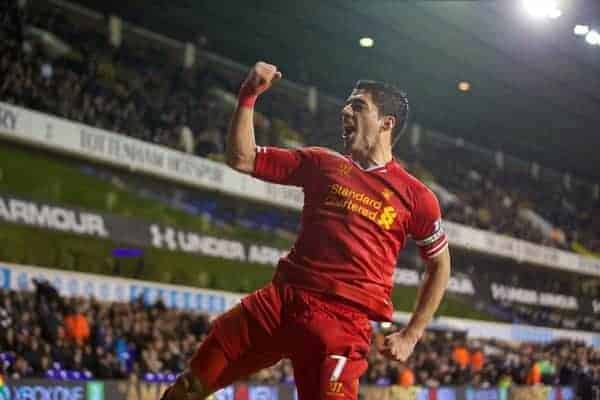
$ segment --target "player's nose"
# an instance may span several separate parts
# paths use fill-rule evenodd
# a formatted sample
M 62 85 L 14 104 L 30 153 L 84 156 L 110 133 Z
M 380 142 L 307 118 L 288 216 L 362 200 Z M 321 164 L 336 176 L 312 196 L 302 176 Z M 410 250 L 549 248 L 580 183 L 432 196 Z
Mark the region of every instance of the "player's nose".
M 350 104 L 348 104 L 344 106 L 341 111 L 342 119 L 349 118 L 352 116 L 352 108 Z

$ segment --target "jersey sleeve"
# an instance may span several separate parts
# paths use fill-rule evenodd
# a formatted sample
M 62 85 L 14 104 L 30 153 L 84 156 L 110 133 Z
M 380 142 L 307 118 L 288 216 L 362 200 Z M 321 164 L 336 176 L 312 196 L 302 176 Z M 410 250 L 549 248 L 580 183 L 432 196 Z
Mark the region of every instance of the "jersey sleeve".
M 273 147 L 265 147 L 259 146 L 256 151 L 256 155 L 254 169 L 252 176 L 265 181 L 286 185 L 291 185 L 303 187 L 309 183 L 312 169 L 313 159 L 310 148 L 292 150 Z
M 415 197 L 415 206 L 409 227 L 409 232 L 415 241 L 420 253 L 421 257 L 426 260 L 430 259 L 441 253 L 448 245 L 447 237 L 441 222 L 441 213 L 439 203 L 433 192 L 425 188 Z

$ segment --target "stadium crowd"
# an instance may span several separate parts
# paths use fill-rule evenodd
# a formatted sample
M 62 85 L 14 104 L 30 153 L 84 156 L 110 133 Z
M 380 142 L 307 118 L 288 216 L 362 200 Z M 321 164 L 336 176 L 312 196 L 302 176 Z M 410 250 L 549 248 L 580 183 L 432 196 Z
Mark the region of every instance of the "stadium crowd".
M 27 8 L 2 8 L 0 39 L 0 101 L 16 104 L 202 156 L 219 158 L 224 149 L 224 134 L 240 77 L 223 74 L 203 65 L 194 70 L 162 63 L 161 50 L 124 43 L 119 47 L 110 46 L 105 36 L 71 23 L 58 12 L 43 13 Z M 210 319 L 205 315 L 168 309 L 159 303 L 150 306 L 140 302 L 130 304 L 108 303 L 86 299 L 63 299 L 51 287 L 39 283 L 37 293 L 0 291 L 0 365 L 8 377 L 52 376 L 66 370 L 97 378 L 122 378 L 131 374 L 178 373 L 207 331 Z M 399 155 L 410 171 L 436 184 L 446 219 L 567 250 L 577 243 L 595 252 L 600 251 L 600 228 L 599 201 L 573 183 L 534 177 L 531 171 L 518 173 L 487 159 L 479 159 L 462 143 L 433 144 L 425 142 L 398 146 Z M 582 382 L 600 384 L 600 350 L 565 340 L 542 346 L 528 343 L 506 343 L 490 340 L 467 340 L 459 334 L 428 332 L 408 362 L 401 364 L 384 359 L 375 349 L 383 334 L 377 331 L 363 382 L 373 384 L 470 385 L 479 386 L 544 383 L 578 385 Z M 306 139 L 297 132 L 307 133 L 318 127 L 337 136 L 338 114 L 323 115 L 323 110 L 311 111 L 276 94 L 261 101 L 256 123 L 259 142 L 283 145 L 301 144 Z M 561 314 L 532 307 L 506 305 L 512 315 L 517 314 L 521 320 L 548 325 L 564 324 Z M 292 365 L 286 360 L 253 376 L 253 380 L 266 383 L 293 382 Z M 41 29 L 53 33 L 52 45 L 41 39 Z M 556 290 L 556 282 L 548 278 L 548 291 Z M 537 215 L 525 214 L 523 210 L 533 210 Z M 549 220 L 551 227 L 539 226 Z M 295 230 L 292 222 L 285 229 Z
M 61 371 L 71 371 L 86 372 L 97 378 L 122 378 L 132 374 L 163 371 L 180 371 L 185 367 L 185 362 L 206 333 L 208 326 L 208 319 L 205 315 L 189 313 L 167 309 L 159 302 L 148 308 L 141 302 L 131 304 L 99 302 L 95 300 L 62 298 L 52 286 L 44 282 L 38 282 L 36 293 L 27 292 L 5 291 L 0 292 L 0 324 L 3 328 L 0 337 L 0 347 L 4 356 L 4 366 L 7 377 L 18 378 L 35 376 L 40 377 L 49 377 Z
M 43 281 L 36 281 L 36 292 L 0 290 L 0 372 L 9 378 L 38 377 L 82 376 L 88 378 L 124 378 L 132 374 L 142 377 L 149 373 L 175 374 L 182 371 L 188 358 L 205 336 L 209 327 L 209 317 L 203 314 L 166 308 L 160 301 L 149 306 L 142 301 L 132 303 L 112 303 L 80 298 L 62 298 L 51 285 Z M 484 388 L 494 385 L 529 384 L 577 385 L 600 382 L 600 349 L 571 341 L 561 341 L 543 345 L 504 342 L 493 340 L 467 340 L 461 333 L 429 331 L 417 346 L 415 352 L 405 364 L 387 360 L 376 350 L 382 343 L 384 335 L 397 327 L 375 330 L 372 349 L 368 357 L 369 369 L 362 379 L 363 383 L 378 385 L 422 385 L 433 387 L 448 385 L 471 385 Z M 293 383 L 292 366 L 288 360 L 284 360 L 275 366 L 255 374 L 250 381 L 265 383 Z
M 242 76 L 215 70 L 204 64 L 195 69 L 187 69 L 173 63 L 162 63 L 161 51 L 152 46 L 130 45 L 126 39 L 119 47 L 111 46 L 105 34 L 74 24 L 58 11 L 43 11 L 13 6 L 2 10 L 0 74 L 4 77 L 0 89 L 0 100 L 27 107 L 199 155 L 220 158 L 224 147 L 224 137 L 228 116 L 235 103 L 236 88 Z M 599 201 L 592 196 L 589 187 L 582 191 L 560 180 L 550 185 L 542 179 L 534 179 L 529 172 L 520 174 L 491 162 L 488 155 L 476 163 L 472 152 L 463 144 L 454 143 L 443 148 L 424 145 L 398 146 L 401 157 L 406 160 L 407 168 L 422 178 L 437 183 L 448 195 L 449 201 L 443 202 L 446 219 L 548 245 L 568 249 L 574 247 L 595 251 L 600 250 L 600 243 L 595 233 L 600 232 L 599 219 L 591 217 L 599 212 Z M 284 98 L 285 94 L 276 92 L 261 100 L 256 122 L 259 142 L 283 145 L 300 145 L 309 138 L 307 133 L 317 129 L 333 136 L 337 135 L 339 122 L 336 111 L 316 109 L 311 113 L 304 103 Z M 52 40 L 41 40 L 43 31 L 52 33 Z

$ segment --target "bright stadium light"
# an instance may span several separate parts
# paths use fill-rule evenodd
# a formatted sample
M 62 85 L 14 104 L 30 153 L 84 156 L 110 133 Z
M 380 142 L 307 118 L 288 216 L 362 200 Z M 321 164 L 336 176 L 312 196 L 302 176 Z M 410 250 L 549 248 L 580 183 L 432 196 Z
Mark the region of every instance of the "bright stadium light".
M 373 47 L 374 43 L 374 41 L 372 38 L 368 37 L 364 37 L 359 40 L 360 47 Z
M 460 81 L 458 84 L 458 89 L 461 91 L 466 92 L 470 90 L 471 86 L 469 82 L 467 81 Z
M 548 17 L 552 18 L 550 19 L 555 19 L 560 17 L 562 15 L 562 11 L 559 9 L 553 9 L 548 13 Z
M 591 30 L 586 34 L 585 39 L 590 45 L 600 45 L 600 33 L 594 30 Z
M 528 13 L 535 18 L 552 18 L 554 19 L 559 17 L 562 15 L 562 11 L 558 7 L 558 0 L 523 0 L 523 4 Z
M 574 34 L 580 36 L 586 35 L 590 30 L 589 26 L 585 25 L 576 25 L 574 28 Z

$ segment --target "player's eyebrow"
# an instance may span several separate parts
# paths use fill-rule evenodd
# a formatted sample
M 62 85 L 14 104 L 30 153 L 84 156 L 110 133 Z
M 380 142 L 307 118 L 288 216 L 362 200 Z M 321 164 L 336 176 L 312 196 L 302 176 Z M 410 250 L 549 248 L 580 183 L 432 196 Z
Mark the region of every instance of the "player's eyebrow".
M 345 105 L 347 105 L 353 103 L 360 103 L 361 105 L 368 106 L 368 104 L 366 101 L 359 97 L 350 97 L 346 100 Z

